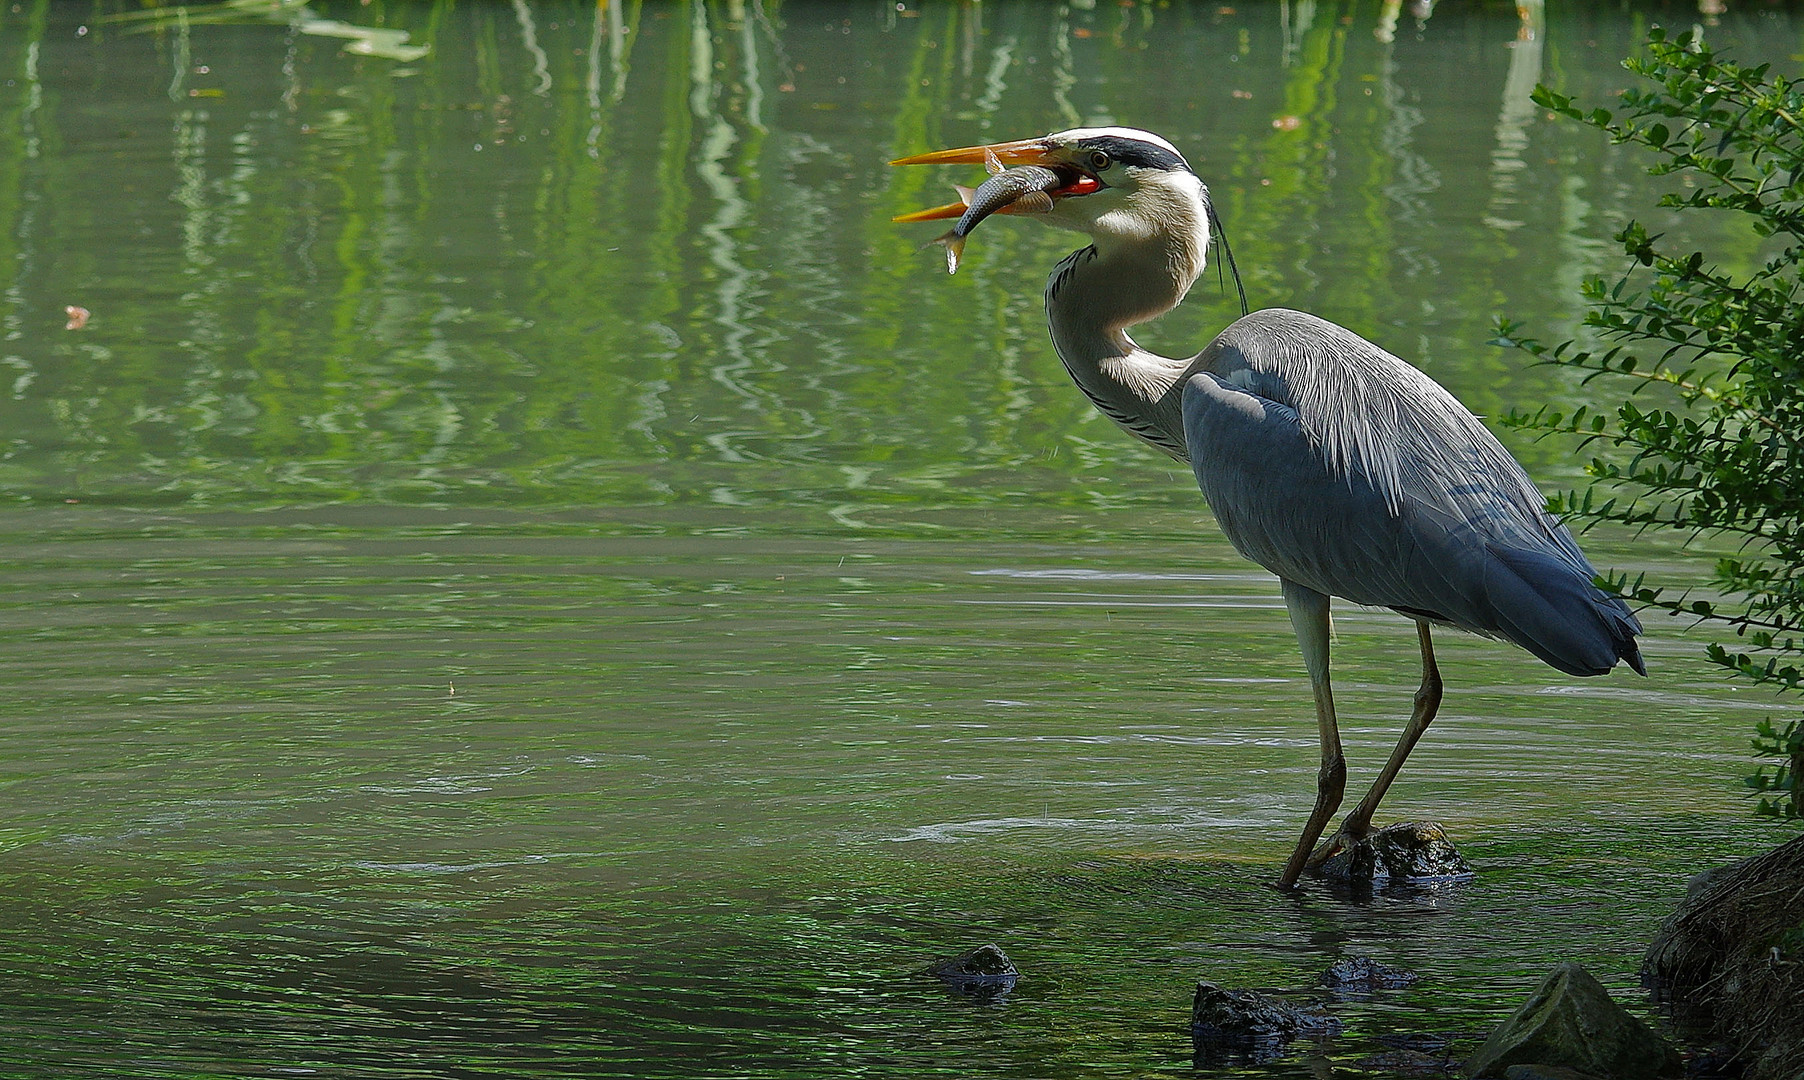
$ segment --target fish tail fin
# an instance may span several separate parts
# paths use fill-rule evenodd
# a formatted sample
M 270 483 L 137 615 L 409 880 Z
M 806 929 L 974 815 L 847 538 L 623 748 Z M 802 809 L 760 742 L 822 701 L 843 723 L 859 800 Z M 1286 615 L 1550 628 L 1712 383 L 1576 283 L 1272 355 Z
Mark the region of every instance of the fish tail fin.
M 948 273 L 956 274 L 966 242 L 966 237 L 957 233 L 956 229 L 948 231 L 930 243 L 944 247 Z

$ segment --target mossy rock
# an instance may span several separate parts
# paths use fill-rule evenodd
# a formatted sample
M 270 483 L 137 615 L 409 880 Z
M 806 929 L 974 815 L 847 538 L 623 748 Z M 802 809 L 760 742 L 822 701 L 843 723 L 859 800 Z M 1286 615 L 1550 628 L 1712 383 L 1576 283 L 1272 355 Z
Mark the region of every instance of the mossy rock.
M 1638 1080 L 1679 1075 L 1683 1069 L 1678 1053 L 1641 1021 L 1615 1003 L 1601 984 L 1576 963 L 1565 963 L 1554 969 L 1519 1010 L 1497 1027 L 1476 1054 L 1466 1061 L 1463 1072 L 1469 1077 L 1504 1077 L 1513 1065 L 1556 1067 L 1611 1080 Z

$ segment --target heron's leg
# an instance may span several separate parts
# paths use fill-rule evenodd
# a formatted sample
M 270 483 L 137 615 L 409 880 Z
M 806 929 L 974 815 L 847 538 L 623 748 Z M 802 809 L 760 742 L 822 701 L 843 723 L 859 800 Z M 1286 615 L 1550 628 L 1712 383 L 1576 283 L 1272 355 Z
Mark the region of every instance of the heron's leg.
M 1422 682 L 1414 697 L 1411 717 L 1394 750 L 1370 790 L 1346 817 L 1334 836 L 1309 858 L 1308 866 L 1314 867 L 1347 842 L 1355 841 L 1369 834 L 1371 820 L 1380 802 L 1411 752 L 1435 717 L 1442 698 L 1443 684 L 1435 661 L 1428 622 L 1417 621 L 1423 668 Z
M 1278 886 L 1285 889 L 1293 888 L 1304 869 L 1313 846 L 1340 805 L 1344 794 L 1346 770 L 1329 681 L 1329 641 L 1330 631 L 1329 598 L 1323 594 L 1286 580 L 1281 580 L 1282 590 L 1311 682 L 1316 709 L 1321 751 L 1317 799 L 1296 847 L 1283 870 Z

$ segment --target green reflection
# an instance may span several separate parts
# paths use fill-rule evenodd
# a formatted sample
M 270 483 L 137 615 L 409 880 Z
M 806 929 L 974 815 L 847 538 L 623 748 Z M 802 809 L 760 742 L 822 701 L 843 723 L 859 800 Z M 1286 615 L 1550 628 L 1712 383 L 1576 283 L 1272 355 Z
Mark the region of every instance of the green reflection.
M 606 4 L 237 6 L 117 12 L 77 35 L 74 10 L 38 3 L 6 14 L 5 67 L 22 90 L 0 101 L 0 193 L 15 392 L 0 405 L 12 437 L 0 484 L 14 499 L 251 506 L 325 502 L 606 505 L 746 504 L 893 505 L 1193 505 L 1155 460 L 1099 426 L 1050 361 L 1038 312 L 1039 281 L 1070 241 L 1021 221 L 985 226 L 966 274 L 947 282 L 890 214 L 943 198 L 950 176 L 883 166 L 901 152 L 1093 122 L 1137 122 L 1177 137 L 1215 188 L 1257 303 L 1302 306 L 1342 321 L 1423 364 L 1485 414 L 1576 390 L 1548 372 L 1518 370 L 1483 342 L 1499 309 L 1558 324 L 1572 304 L 1564 285 L 1595 265 L 1617 205 L 1653 195 L 1617 155 L 1522 109 L 1519 91 L 1537 76 L 1606 85 L 1633 23 L 1560 12 L 1442 11 L 1426 19 L 1371 3 L 1031 9 L 948 3 L 879 8 Z M 1233 315 L 1230 300 L 1207 287 L 1147 336 L 1167 351 L 1192 351 Z M 426 53 L 360 55 L 306 20 L 369 28 Z M 1757 48 L 1793 32 L 1784 11 L 1761 11 L 1719 28 Z M 79 298 L 96 316 L 84 331 L 62 331 L 55 312 Z M 1565 470 L 1559 448 L 1518 446 L 1538 469 Z M 78 70 L 86 84 L 78 99 L 56 88 Z

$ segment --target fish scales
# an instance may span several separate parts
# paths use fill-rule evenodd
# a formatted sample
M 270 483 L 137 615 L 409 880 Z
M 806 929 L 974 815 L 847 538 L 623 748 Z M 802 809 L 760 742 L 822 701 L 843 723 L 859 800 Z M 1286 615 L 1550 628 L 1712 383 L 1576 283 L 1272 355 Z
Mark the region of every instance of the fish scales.
M 1039 166 L 1021 166 L 992 175 L 975 193 L 969 205 L 952 230 L 957 236 L 966 236 L 986 217 L 1034 196 L 1039 196 L 1035 203 L 1043 201 L 1046 209 L 1051 209 L 1051 199 L 1045 193 L 1067 185 L 1067 179 L 1054 169 Z M 1021 208 L 1025 210 L 1039 210 L 1037 206 Z
M 946 248 L 949 273 L 956 273 L 966 238 L 982 220 L 997 212 L 1049 212 L 1053 206 L 1049 193 L 1069 184 L 1069 177 L 1052 168 L 1030 165 L 1004 170 L 993 175 L 966 198 L 967 207 L 953 228 L 934 241 Z

